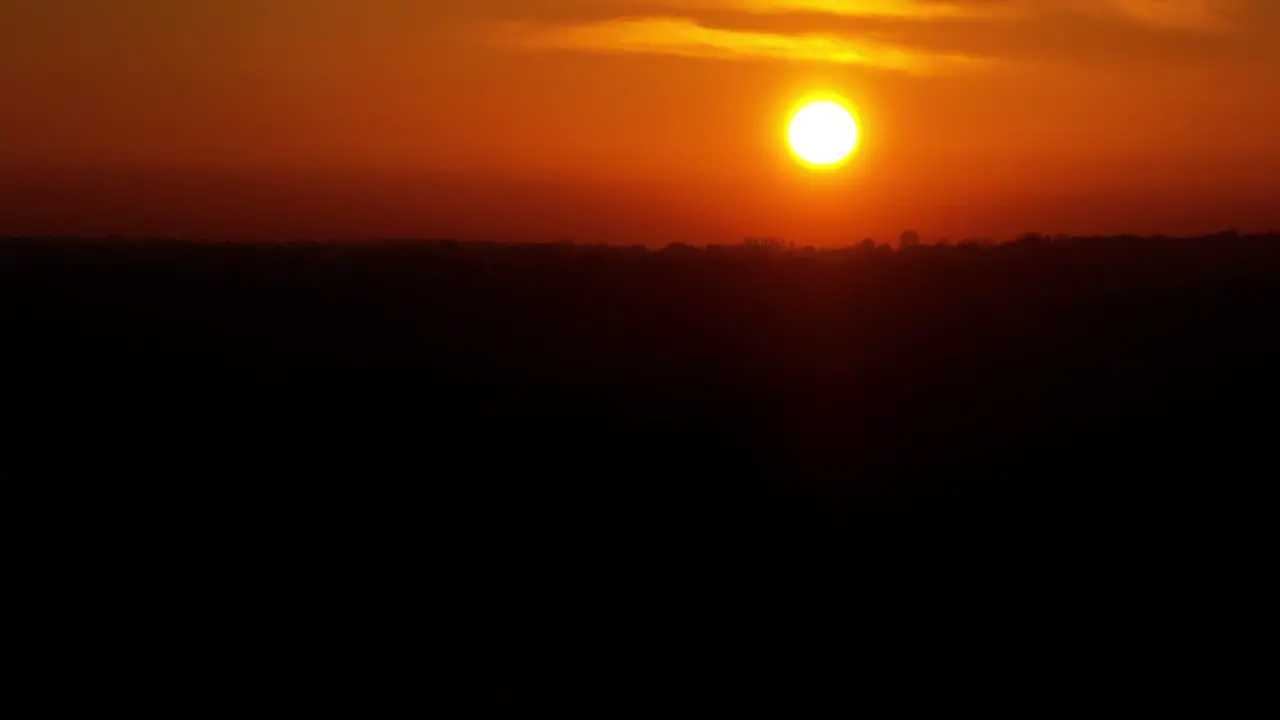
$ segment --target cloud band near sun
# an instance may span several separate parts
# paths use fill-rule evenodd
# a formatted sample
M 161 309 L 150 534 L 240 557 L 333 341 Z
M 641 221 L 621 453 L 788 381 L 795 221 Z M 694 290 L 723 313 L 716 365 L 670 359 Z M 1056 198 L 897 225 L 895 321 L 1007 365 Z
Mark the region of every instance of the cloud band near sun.
M 730 10 L 757 14 L 816 13 L 856 17 L 933 20 L 955 18 L 995 17 L 1008 15 L 1013 8 L 1010 3 L 999 0 L 982 0 L 966 2 L 962 0 L 663 0 L 663 4 L 669 7 L 693 10 Z
M 941 74 L 979 68 L 989 64 L 991 60 L 962 54 L 947 54 L 825 33 L 784 34 L 710 27 L 688 18 L 645 17 L 566 25 L 541 25 L 513 24 L 502 27 L 497 34 L 498 41 L 526 49 L 541 50 L 564 50 L 605 53 L 640 53 L 727 60 L 773 59 L 863 66 L 916 74 Z
M 1035 17 L 1049 13 L 1064 12 L 1107 20 L 1117 20 L 1155 29 L 1193 31 L 1218 31 L 1230 28 L 1232 16 L 1239 7 L 1239 0 L 656 0 L 655 6 L 688 11 L 725 10 L 756 14 L 810 13 L 849 17 L 928 21 L 953 20 L 1007 20 Z

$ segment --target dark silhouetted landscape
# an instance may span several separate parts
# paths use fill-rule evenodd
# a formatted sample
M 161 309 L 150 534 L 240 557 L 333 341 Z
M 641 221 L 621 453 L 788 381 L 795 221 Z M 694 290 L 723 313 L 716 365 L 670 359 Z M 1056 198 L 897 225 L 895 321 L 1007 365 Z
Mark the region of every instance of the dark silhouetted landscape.
M 446 241 L 267 244 L 19 237 L 0 241 L 0 324 L 5 616 L 6 694 L 54 711 L 120 709 L 179 717 L 307 716 L 322 711 L 366 717 L 452 705 L 449 715 L 524 718 L 660 716 L 817 718 L 930 708 L 1021 711 L 1256 707 L 1273 701 L 1276 436 L 1280 389 L 1280 236 L 1230 233 L 1201 237 L 1024 237 L 1010 244 L 876 245 L 817 251 L 762 238 L 729 248 L 508 245 Z

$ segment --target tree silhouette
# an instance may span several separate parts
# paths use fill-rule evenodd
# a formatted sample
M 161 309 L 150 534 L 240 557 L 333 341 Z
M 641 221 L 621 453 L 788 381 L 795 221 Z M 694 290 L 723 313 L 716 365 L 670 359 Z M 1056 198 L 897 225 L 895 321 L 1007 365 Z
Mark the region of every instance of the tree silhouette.
M 769 237 L 748 237 L 743 240 L 743 246 L 748 249 L 765 250 L 782 250 L 788 248 L 788 243 L 779 238 Z

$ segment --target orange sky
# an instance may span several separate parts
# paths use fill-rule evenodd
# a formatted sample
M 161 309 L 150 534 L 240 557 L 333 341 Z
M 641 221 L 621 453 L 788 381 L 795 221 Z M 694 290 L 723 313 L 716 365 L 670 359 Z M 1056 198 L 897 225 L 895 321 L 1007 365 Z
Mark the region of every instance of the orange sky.
M 1280 2 L 1262 0 L 365 0 L 6 0 L 0 7 L 0 232 L 283 236 L 447 235 L 482 238 L 719 242 L 766 234 L 820 244 L 893 237 L 904 227 L 917 227 L 925 237 L 1009 236 L 1018 232 L 1190 232 L 1280 227 Z M 783 144 L 786 113 L 796 99 L 812 91 L 838 91 L 857 107 L 863 131 L 859 156 L 839 175 L 814 175 L 792 163 Z

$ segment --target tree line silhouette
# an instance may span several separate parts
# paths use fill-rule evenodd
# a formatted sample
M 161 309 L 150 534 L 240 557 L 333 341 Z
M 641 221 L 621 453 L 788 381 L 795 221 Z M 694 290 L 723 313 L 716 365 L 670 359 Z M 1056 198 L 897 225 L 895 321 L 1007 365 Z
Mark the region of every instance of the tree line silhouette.
M 1275 597 L 1266 581 L 1273 552 L 1280 236 L 1229 232 L 1194 238 L 1024 236 L 1011 243 L 924 244 L 906 232 L 895 249 L 872 241 L 824 251 L 759 237 L 737 246 L 647 248 L 428 241 L 280 244 L 18 237 L 0 241 L 0 327 L 6 425 L 0 447 L 9 579 L 23 622 L 5 652 L 22 661 L 14 685 L 70 703 L 69 682 L 89 698 L 238 715 L 247 707 L 377 710 L 448 689 L 476 711 L 507 717 L 646 716 L 674 707 L 742 716 L 793 717 L 870 708 L 1036 706 L 1128 700 L 1144 706 L 1265 701 L 1269 681 L 1252 653 L 1266 645 Z

